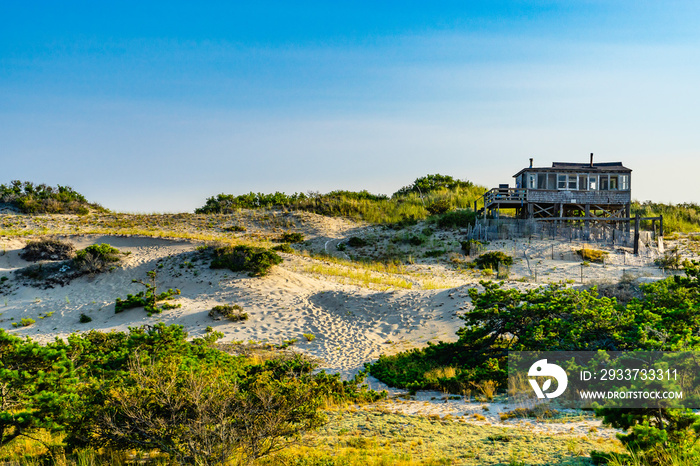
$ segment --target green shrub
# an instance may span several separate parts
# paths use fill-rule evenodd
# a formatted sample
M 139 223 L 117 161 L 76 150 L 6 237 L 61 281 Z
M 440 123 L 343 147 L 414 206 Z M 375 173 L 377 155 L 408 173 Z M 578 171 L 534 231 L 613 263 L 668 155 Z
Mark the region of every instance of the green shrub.
M 483 245 L 483 243 L 477 240 L 471 239 L 469 240 L 460 242 L 461 248 L 465 255 L 471 255 L 472 251 Z
M 304 236 L 302 233 L 296 232 L 286 232 L 281 235 L 280 240 L 281 242 L 290 243 L 302 243 L 304 240 Z
M 162 301 L 167 301 L 181 293 L 179 289 L 170 289 L 158 294 L 156 281 L 157 277 L 157 272 L 154 270 L 147 272 L 148 282 L 134 279 L 131 281 L 142 285 L 147 289 L 134 295 L 128 293 L 126 299 L 117 298 L 115 304 L 115 313 L 120 313 L 125 310 L 144 306 L 144 310 L 150 315 L 153 313 L 159 313 L 165 310 L 173 309 L 181 307 L 181 304 L 172 304 Z M 157 303 L 164 302 L 161 304 Z
M 656 259 L 655 263 L 658 267 L 666 269 L 672 269 L 676 270 L 680 269 L 683 264 L 682 258 L 679 251 L 678 246 L 670 250 L 665 251 L 664 255 Z
M 454 179 L 453 176 L 436 174 L 432 175 L 430 174 L 425 176 L 417 178 L 411 185 L 399 189 L 393 196 L 395 197 L 413 194 L 426 195 L 430 193 L 443 190 L 470 189 L 475 186 L 472 182 Z
M 449 200 L 445 198 L 440 198 L 435 200 L 426 206 L 426 210 L 428 211 L 430 215 L 439 215 L 443 214 L 447 212 L 451 209 L 451 205 Z
M 108 268 L 110 268 L 116 263 L 120 261 L 121 252 L 117 249 L 108 244 L 104 243 L 89 246 L 76 252 L 73 261 L 79 270 L 83 272 L 94 273 L 101 272 Z
M 500 251 L 493 251 L 482 254 L 474 260 L 474 261 L 478 268 L 483 269 L 498 269 L 499 265 L 503 265 L 507 267 L 512 265 L 513 261 L 512 257 Z
M 243 226 L 238 225 L 234 225 L 232 226 L 224 227 L 223 230 L 227 232 L 244 232 L 248 230 Z
M 283 259 L 273 251 L 260 248 L 242 245 L 233 247 L 229 246 L 216 248 L 212 251 L 214 257 L 211 262 L 210 267 L 214 269 L 218 269 L 225 268 L 235 272 L 244 271 L 250 272 L 253 275 L 263 276 L 267 274 L 273 266 L 282 263 Z
M 88 323 L 92 321 L 92 318 L 89 316 L 83 313 L 81 313 L 79 320 L 80 323 Z
M 454 393 L 474 382 L 492 380 L 504 387 L 507 380 L 508 353 L 512 351 L 596 351 L 603 350 L 626 351 L 676 351 L 680 349 L 691 351 L 700 349 L 697 333 L 700 328 L 700 262 L 685 263 L 685 277 L 679 275 L 643 286 L 644 297 L 623 305 L 608 297 L 600 297 L 595 289 L 580 290 L 553 285 L 532 290 L 504 289 L 497 283 L 482 281 L 483 293 L 471 288 L 468 292 L 474 308 L 463 316 L 465 324 L 457 333 L 459 340 L 454 343 L 442 343 L 389 356 L 382 356 L 370 369 L 371 374 L 390 385 L 412 389 L 437 388 Z M 652 410 L 613 408 L 596 408 L 596 415 L 603 417 L 604 423 L 625 431 L 619 438 L 635 455 L 652 460 L 659 451 L 673 449 L 685 452 L 687 458 L 700 458 L 699 435 L 695 428 L 700 422 L 700 415 L 689 410 L 660 407 Z M 455 380 L 429 380 L 425 376 L 433 367 L 456 367 Z M 672 464 L 651 460 L 648 465 Z
M 302 336 L 309 342 L 315 341 L 316 337 L 313 333 L 306 333 Z
M 52 213 L 75 214 L 83 215 L 89 213 L 89 208 L 101 211 L 106 211 L 100 205 L 88 203 L 84 196 L 69 187 L 60 185 L 53 187 L 43 184 L 36 184 L 26 181 L 14 180 L 8 185 L 0 184 L 0 203 L 7 203 L 24 213 Z
M 302 356 L 276 354 L 262 362 L 225 353 L 214 346 L 221 333 L 213 332 L 191 340 L 181 326 L 157 324 L 149 327 L 131 327 L 127 333 L 90 331 L 72 335 L 66 340 L 57 339 L 44 345 L 0 331 L 3 369 L 0 373 L 0 383 L 6 391 L 0 410 L 0 445 L 5 446 L 20 434 L 30 437 L 58 434 L 63 448 L 74 450 L 105 448 L 122 457 L 130 450 L 151 451 L 162 458 L 167 455 L 167 464 L 221 464 L 257 462 L 271 448 L 276 452 L 325 422 L 322 408 L 326 403 L 371 402 L 386 396 L 363 387 L 364 373 L 349 381 L 342 381 L 339 375 L 315 371 L 317 364 Z M 43 459 L 36 453 L 18 449 L 22 463 L 40 464 Z M 107 461 L 87 461 L 91 464 L 117 464 L 113 456 Z
M 290 253 L 290 254 L 295 252 L 293 248 L 287 243 L 282 243 L 284 244 L 277 245 L 272 248 L 272 250 L 286 253 Z
M 348 239 L 347 244 L 349 246 L 354 248 L 367 246 L 368 244 L 367 240 L 363 238 L 355 236 L 353 236 Z
M 21 326 L 25 327 L 33 325 L 36 321 L 34 319 L 30 318 L 21 318 L 20 323 Z
M 239 305 L 227 305 L 218 305 L 213 307 L 209 312 L 209 316 L 216 319 L 220 318 L 220 316 L 234 322 L 248 320 L 249 316 L 247 313 L 243 312 L 243 308 Z

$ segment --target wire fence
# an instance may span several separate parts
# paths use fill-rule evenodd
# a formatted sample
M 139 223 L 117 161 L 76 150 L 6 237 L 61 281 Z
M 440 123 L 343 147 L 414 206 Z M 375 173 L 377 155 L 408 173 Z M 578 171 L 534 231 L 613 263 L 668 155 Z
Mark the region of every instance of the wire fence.
M 609 226 L 584 226 L 561 224 L 557 225 L 553 222 L 539 222 L 535 220 L 507 219 L 479 221 L 467 230 L 467 237 L 478 242 L 488 243 L 502 242 L 502 248 L 514 257 L 523 257 L 527 259 L 542 259 L 572 262 L 583 262 L 582 254 L 577 251 L 584 249 L 602 250 L 606 252 L 602 258 L 606 265 L 629 267 L 642 267 L 653 265 L 665 253 L 662 241 L 654 237 L 653 232 L 640 230 L 638 250 L 638 254 L 634 255 L 634 229 L 629 232 Z M 472 246 L 471 255 L 483 253 L 487 246 Z

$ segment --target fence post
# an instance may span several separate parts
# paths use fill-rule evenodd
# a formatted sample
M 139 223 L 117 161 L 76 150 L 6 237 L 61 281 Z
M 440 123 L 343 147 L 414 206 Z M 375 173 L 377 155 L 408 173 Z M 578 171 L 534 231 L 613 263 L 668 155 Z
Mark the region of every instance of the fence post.
M 638 212 L 635 216 L 635 225 L 634 246 L 634 254 L 637 255 L 639 254 L 639 242 L 640 236 L 639 232 L 640 224 L 640 216 Z

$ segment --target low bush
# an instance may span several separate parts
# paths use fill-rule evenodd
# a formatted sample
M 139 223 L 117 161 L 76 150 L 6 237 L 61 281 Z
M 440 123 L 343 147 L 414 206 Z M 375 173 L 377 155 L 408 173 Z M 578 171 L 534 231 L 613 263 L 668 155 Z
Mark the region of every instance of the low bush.
M 434 174 L 431 174 L 418 178 L 410 185 L 400 189 L 392 196 L 397 197 L 412 194 L 426 195 L 430 193 L 444 190 L 467 189 L 471 189 L 475 187 L 473 183 L 469 181 L 458 180 L 448 175 Z
M 170 289 L 158 294 L 156 281 L 157 277 L 156 270 L 147 271 L 148 282 L 141 280 L 132 280 L 133 283 L 139 283 L 147 289 L 134 295 L 128 293 L 126 299 L 117 298 L 115 304 L 115 313 L 120 313 L 125 310 L 139 307 L 143 307 L 148 314 L 159 313 L 165 310 L 173 309 L 181 307 L 181 304 L 173 304 L 166 302 L 181 293 L 179 289 Z
M 460 242 L 461 248 L 465 255 L 469 256 L 473 252 L 478 251 L 484 243 L 473 239 L 468 240 Z
M 264 276 L 270 271 L 273 266 L 278 265 L 283 262 L 283 259 L 273 251 L 262 248 L 241 245 L 233 247 L 229 246 L 215 248 L 210 252 L 213 256 L 210 267 L 214 269 L 220 269 L 225 268 L 235 272 L 245 271 L 258 276 Z
M 119 262 L 121 257 L 121 252 L 117 249 L 106 243 L 102 243 L 89 246 L 76 252 L 73 261 L 79 270 L 88 273 L 96 273 L 104 271 L 105 269 L 113 267 L 115 263 Z
M 671 269 L 676 270 L 680 269 L 683 264 L 683 261 L 679 251 L 678 247 L 665 251 L 664 255 L 660 257 L 655 260 L 655 264 L 659 267 L 665 269 Z
M 89 316 L 83 313 L 81 313 L 79 320 L 80 323 L 88 323 L 92 321 L 92 318 Z
M 248 230 L 243 226 L 239 225 L 234 225 L 232 226 L 228 226 L 223 228 L 224 231 L 229 232 L 244 232 Z
M 510 256 L 500 251 L 491 251 L 493 252 L 488 252 L 481 255 L 474 260 L 477 267 L 483 270 L 488 269 L 492 270 L 497 269 L 502 265 L 508 267 L 513 264 L 513 258 Z
M 427 205 L 426 208 L 430 215 L 439 215 L 443 214 L 447 212 L 451 209 L 451 205 L 449 200 L 445 198 L 439 198 Z
M 248 320 L 249 316 L 247 313 L 243 312 L 243 308 L 239 305 L 236 304 L 232 305 L 227 304 L 223 305 L 218 305 L 213 307 L 209 312 L 209 316 L 213 318 L 218 320 L 222 318 L 235 322 L 239 321 Z
M 63 260 L 71 259 L 75 253 L 75 248 L 73 244 L 56 238 L 44 238 L 36 240 L 30 241 L 23 249 L 19 256 L 26 261 Z
M 68 284 L 74 279 L 87 274 L 100 273 L 112 269 L 118 265 L 122 252 L 108 244 L 90 245 L 82 250 L 77 251 L 72 259 L 56 262 L 34 264 L 17 271 L 18 276 L 27 278 L 31 280 L 30 284 L 37 287 L 52 288 L 57 285 L 64 286 Z
M 67 186 L 52 187 L 44 184 L 36 184 L 26 181 L 14 180 L 8 185 L 0 184 L 0 203 L 10 204 L 19 211 L 30 214 L 39 213 L 55 213 L 83 215 L 89 213 L 90 208 L 100 211 L 106 211 L 100 205 L 88 203 L 84 196 Z
M 51 448 L 51 458 L 22 449 L 18 460 L 3 458 L 13 464 L 122 464 L 125 458 L 147 454 L 158 463 L 207 465 L 236 464 L 258 464 L 260 458 L 285 447 L 325 422 L 323 407 L 329 404 L 371 402 L 387 395 L 369 390 L 363 383 L 364 373 L 349 381 L 342 381 L 339 375 L 316 371 L 317 364 L 300 355 L 290 355 L 278 352 L 264 361 L 228 354 L 214 347 L 221 333 L 211 332 L 200 338 L 189 339 L 182 327 L 158 324 L 147 327 L 130 327 L 128 333 L 87 331 L 41 345 L 28 338 L 20 338 L 0 329 L 0 346 L 3 368 L 0 372 L 0 383 L 6 392 L 0 408 L 0 444 L 4 447 L 19 437 L 20 445 L 26 445 L 21 437 L 49 439 L 43 446 Z M 80 458 L 80 451 L 108 450 L 111 459 L 95 461 L 96 457 Z M 74 455 L 63 457 L 63 451 L 78 452 L 77 462 Z
M 296 232 L 286 232 L 281 235 L 280 240 L 281 242 L 290 243 L 302 243 L 304 240 L 304 236 L 302 233 Z
M 282 243 L 284 244 L 277 245 L 272 248 L 272 250 L 287 253 L 294 253 L 294 249 L 291 247 L 289 243 Z
M 360 237 L 354 236 L 353 236 L 348 239 L 347 244 L 349 246 L 354 248 L 367 246 L 369 242 L 365 239 Z

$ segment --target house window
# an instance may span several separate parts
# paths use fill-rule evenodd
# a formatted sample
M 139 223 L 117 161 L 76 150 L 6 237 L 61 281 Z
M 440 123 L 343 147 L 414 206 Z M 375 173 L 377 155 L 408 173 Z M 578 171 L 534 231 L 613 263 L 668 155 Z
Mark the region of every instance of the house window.
M 600 183 L 600 189 L 601 191 L 605 191 L 609 189 L 608 179 L 608 175 L 602 175 L 599 177 Z
M 528 182 L 527 187 L 529 189 L 535 189 L 536 187 L 536 174 L 528 174 L 527 178 Z
M 581 190 L 586 190 L 588 189 L 587 184 L 588 179 L 587 175 L 579 175 L 579 184 L 578 189 Z
M 563 174 L 558 174 L 557 177 L 557 188 L 560 189 L 566 189 L 567 185 L 567 175 Z
M 547 175 L 547 189 L 552 190 L 558 189 L 557 188 L 557 175 L 552 173 L 551 173 Z
M 541 190 L 547 189 L 547 174 L 540 173 L 539 175 L 538 173 L 537 185 L 537 189 L 543 189 Z
M 618 176 L 616 175 L 610 175 L 609 185 L 609 189 L 612 190 L 617 190 L 618 188 Z
M 578 178 L 577 180 L 577 175 L 568 175 L 568 189 L 571 190 L 577 190 L 577 184 Z
M 597 190 L 598 188 L 598 177 L 594 175 L 590 175 L 589 178 L 589 189 L 592 190 Z
M 629 183 L 630 178 L 629 175 L 620 175 L 619 178 L 619 189 L 622 190 L 629 190 L 630 188 L 630 181 Z

